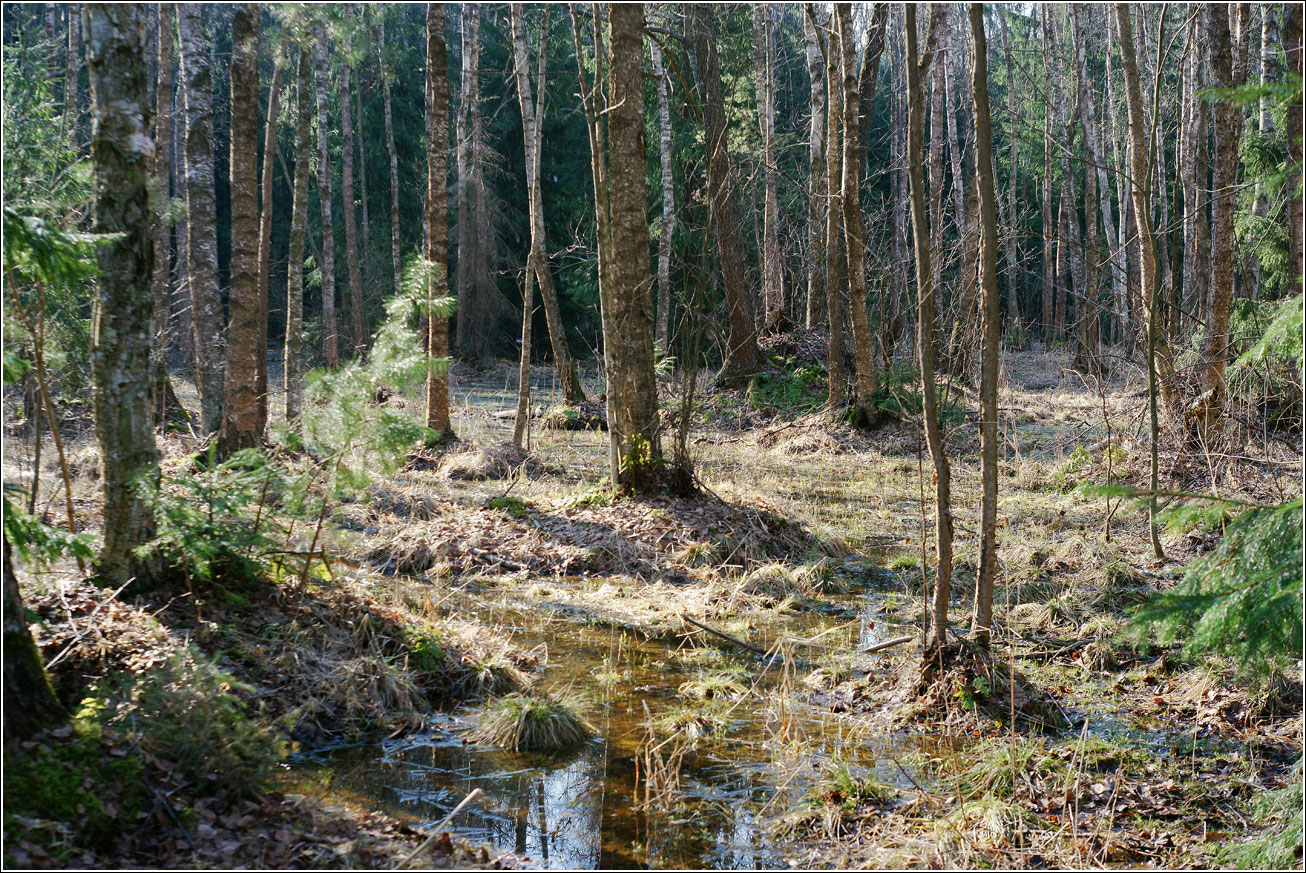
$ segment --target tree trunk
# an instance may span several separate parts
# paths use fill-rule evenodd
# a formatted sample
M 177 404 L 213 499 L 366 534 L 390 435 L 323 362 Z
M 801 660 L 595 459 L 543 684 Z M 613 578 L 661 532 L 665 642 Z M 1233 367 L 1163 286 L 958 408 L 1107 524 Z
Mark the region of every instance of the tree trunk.
M 573 404 L 583 402 L 585 398 L 567 343 L 556 293 L 548 266 L 540 167 L 543 131 L 544 89 L 540 87 L 538 104 L 533 105 L 529 75 L 529 64 L 522 4 L 514 4 L 511 8 L 516 83 L 523 122 L 531 235 L 528 269 L 534 271 L 544 307 L 555 367 L 566 401 Z M 547 32 L 548 14 L 546 9 L 539 53 L 538 82 L 545 83 L 547 57 Z M 528 307 L 522 314 L 528 321 L 532 313 Z
M 153 269 L 152 220 L 147 179 L 154 145 L 150 138 L 145 56 L 147 7 L 141 4 L 125 5 L 93 4 L 86 9 L 87 49 L 95 127 L 93 146 L 95 206 L 94 233 L 118 235 L 116 239 L 96 248 L 99 271 L 94 304 L 91 356 L 95 426 L 104 499 L 102 548 L 97 560 L 98 573 L 116 586 L 151 569 L 133 550 L 154 538 L 154 512 L 138 491 L 138 482 L 158 482 L 159 458 L 152 427 L 150 361 L 152 296 L 141 292 L 150 285 Z
M 346 256 L 350 287 L 350 297 L 354 354 L 360 357 L 369 345 L 369 339 L 363 300 L 362 280 L 360 270 L 354 200 L 353 121 L 351 104 L 351 68 L 346 59 L 341 75 L 340 94 L 342 137 L 342 202 L 345 234 Z
M 942 338 L 947 309 L 947 289 L 942 278 L 945 258 L 943 218 L 946 201 L 945 186 L 946 163 L 945 159 L 946 139 L 946 77 L 944 67 L 949 49 L 950 35 L 946 6 L 940 5 L 940 13 L 943 17 L 937 33 L 936 62 L 931 71 L 931 104 L 929 118 L 929 185 L 931 264 L 933 272 L 932 281 L 934 292 L 939 298 L 938 321 L 933 327 L 937 348 L 946 351 Z M 931 5 L 931 23 L 935 13 Z
M 884 31 L 888 9 L 884 4 L 877 5 L 868 26 L 863 70 L 859 76 L 856 46 L 852 31 L 851 6 L 837 3 L 835 10 L 838 26 L 844 90 L 843 109 L 844 132 L 841 206 L 849 279 L 849 303 L 854 339 L 857 385 L 856 419 L 865 424 L 874 420 L 873 399 L 877 384 L 868 314 L 863 229 L 859 192 L 860 186 L 863 119 L 869 122 L 869 109 L 874 97 L 875 84 L 884 41 Z
M 825 290 L 829 331 L 827 356 L 828 376 L 828 406 L 835 415 L 841 414 L 846 401 L 846 378 L 844 360 L 845 307 L 840 289 L 839 260 L 841 236 L 842 196 L 840 177 L 840 134 L 844 99 L 842 78 L 839 73 L 833 14 L 827 18 L 829 29 L 826 44 L 826 87 L 828 98 L 826 117 L 826 189 L 827 194 L 825 252 Z
M 1151 430 L 1151 457 L 1149 489 L 1154 493 L 1149 502 L 1149 531 L 1155 557 L 1160 558 L 1164 556 L 1156 524 L 1156 492 L 1159 480 L 1159 441 L 1158 388 L 1164 390 L 1164 382 L 1158 387 L 1157 365 L 1159 338 L 1155 254 L 1152 238 L 1148 179 L 1148 152 L 1145 139 L 1147 129 L 1144 114 L 1128 4 L 1118 2 L 1114 8 L 1118 30 L 1129 117 L 1129 130 L 1132 142 L 1131 174 L 1136 181 L 1131 187 L 1134 217 L 1139 234 L 1141 292 L 1146 308 L 1149 413 Z
M 1066 336 L 1070 303 L 1074 295 L 1083 296 L 1086 283 L 1078 211 L 1075 204 L 1074 191 L 1075 169 L 1072 163 L 1076 112 L 1070 111 L 1068 90 L 1065 86 L 1063 69 L 1064 64 L 1054 23 L 1052 30 L 1050 61 L 1053 67 L 1053 87 L 1058 131 L 1060 138 L 1062 233 L 1058 244 L 1064 253 L 1069 282 L 1058 282 L 1055 327 L 1058 336 Z
M 915 5 L 907 4 L 906 9 L 906 54 L 908 107 L 908 167 L 916 264 L 918 300 L 917 340 L 922 389 L 923 423 L 927 445 L 935 468 L 937 561 L 930 624 L 935 646 L 946 645 L 947 613 L 951 590 L 953 524 L 950 507 L 950 466 L 944 450 L 934 379 L 934 320 L 935 297 L 933 275 L 931 271 L 930 230 L 926 209 L 924 180 L 922 171 L 924 112 L 921 77 L 926 74 L 935 53 L 927 48 L 924 57 L 918 61 Z M 935 43 L 934 36 L 944 24 L 944 6 L 935 4 L 931 9 L 929 47 Z
M 972 632 L 980 646 L 989 647 L 993 592 L 997 561 L 996 557 L 998 413 L 997 391 L 1001 318 L 997 273 L 998 232 L 997 227 L 991 126 L 987 79 L 987 51 L 982 4 L 973 3 L 968 6 L 973 54 L 971 76 L 976 145 L 976 185 L 979 203 L 979 281 L 982 297 L 982 341 L 980 397 L 981 479 L 982 483 L 979 570 L 976 580 Z
M 757 346 L 752 298 L 745 286 L 744 252 L 736 200 L 731 178 L 721 74 L 715 42 L 716 36 L 715 9 L 709 4 L 694 4 L 690 9 L 691 46 L 700 93 L 708 174 L 709 200 L 717 241 L 730 328 L 726 362 L 722 375 L 723 384 L 739 384 L 751 378 L 760 365 L 760 354 Z
M 620 468 L 612 471 L 614 484 L 637 491 L 654 482 L 661 459 L 659 415 L 653 353 L 654 329 L 647 215 L 646 152 L 642 69 L 644 4 L 626 3 L 608 6 L 611 31 L 609 69 L 609 172 L 612 258 L 609 265 L 612 284 L 608 325 L 614 333 L 605 337 L 605 346 L 612 349 L 607 389 L 612 397 L 609 438 L 617 447 Z
M 169 336 L 171 236 L 173 227 L 164 210 L 155 216 L 154 265 L 151 290 L 153 300 L 152 333 L 153 340 L 151 361 L 154 398 L 152 402 L 156 424 L 163 425 L 167 421 L 169 397 L 174 399 L 169 372 Z M 171 130 L 172 122 L 175 15 L 171 4 L 159 4 L 157 48 L 157 74 L 153 181 L 156 197 L 162 200 L 171 199 Z
M 218 273 L 213 148 L 212 69 L 203 23 L 203 7 L 198 4 L 179 4 L 177 10 L 186 99 L 186 126 L 185 149 L 188 226 L 188 271 L 197 374 L 197 386 L 200 395 L 202 431 L 210 433 L 220 428 L 222 418 L 225 347 L 222 301 L 218 284 Z
M 1083 17 L 1088 13 L 1078 5 L 1072 5 L 1073 39 L 1077 62 L 1078 103 L 1080 120 L 1084 133 L 1085 195 L 1085 231 L 1082 250 L 1084 285 L 1079 290 L 1077 336 L 1079 341 L 1076 366 L 1083 371 L 1096 373 L 1100 371 L 1098 342 L 1099 326 L 1099 313 L 1097 263 L 1099 177 L 1100 158 L 1097 145 L 1095 109 L 1089 86 L 1086 38 Z
M 66 66 L 64 78 L 64 129 L 72 150 L 80 156 L 83 140 L 81 134 L 82 109 L 80 99 L 79 78 L 81 67 L 82 38 L 80 32 L 81 14 L 81 4 L 70 4 L 68 8 L 68 34 Z
M 764 192 L 761 262 L 765 324 L 768 329 L 776 330 L 784 312 L 784 294 L 782 264 L 779 237 L 779 214 L 775 157 L 775 56 L 773 11 L 770 3 L 756 3 L 753 8 L 754 52 L 754 73 L 757 110 L 762 143 L 762 165 Z
M 274 160 L 277 150 L 276 140 L 280 107 L 281 89 L 286 63 L 286 43 L 283 39 L 278 47 L 265 122 L 263 154 L 261 172 L 262 208 L 259 221 L 259 322 L 259 334 L 258 345 L 261 352 L 257 362 L 257 377 L 256 388 L 258 407 L 258 432 L 265 432 L 268 416 L 268 398 L 269 394 L 267 353 L 269 348 L 269 293 L 271 258 L 271 232 L 273 220 Z
M 958 283 L 959 291 L 955 319 L 945 366 L 954 375 L 965 377 L 968 371 L 977 326 L 978 306 L 977 266 L 978 244 L 975 212 L 977 205 L 974 191 L 966 191 L 963 152 L 965 129 L 959 130 L 956 118 L 955 94 L 960 92 L 956 71 L 962 52 L 950 50 L 942 66 L 945 73 L 945 92 L 946 122 L 953 183 L 953 198 L 960 256 Z M 948 30 L 953 29 L 949 20 Z
M 807 68 L 810 84 L 809 169 L 808 198 L 808 259 L 805 327 L 810 330 L 818 326 L 825 314 L 825 301 L 822 277 L 825 257 L 823 215 L 826 195 L 824 162 L 825 158 L 825 122 L 826 99 L 823 74 L 823 65 L 817 31 L 817 21 L 814 3 L 806 5 L 804 36 Z
M 1050 46 L 1050 7 L 1045 4 L 1040 8 L 1042 44 L 1044 59 L 1044 128 L 1043 133 L 1044 157 L 1041 211 L 1043 246 L 1043 271 L 1040 334 L 1045 347 L 1054 336 L 1056 285 L 1057 280 L 1055 250 L 1058 233 L 1053 227 L 1052 122 L 1052 65 Z
M 1292 102 L 1287 106 L 1285 123 L 1288 148 L 1285 185 L 1288 195 L 1288 226 L 1299 230 L 1304 226 L 1302 187 L 1303 149 L 1303 116 L 1301 102 Z M 1283 43 L 1287 70 L 1300 78 L 1303 74 L 1303 39 L 1302 8 L 1301 4 L 1289 3 L 1284 6 Z M 1301 295 L 1303 288 L 1303 239 L 1300 231 L 1289 235 L 1289 257 L 1288 272 L 1290 293 Z
M 4 683 L 3 734 L 6 745 L 13 741 L 25 740 L 45 725 L 56 723 L 66 717 L 66 712 L 56 697 L 46 672 L 41 654 L 32 637 L 28 627 L 27 616 L 14 570 L 11 546 L 6 533 L 3 537 L 3 618 L 4 626 L 3 659 Z
M 448 398 L 448 372 L 444 364 L 449 354 L 449 319 L 437 310 L 437 301 L 448 296 L 448 245 L 447 170 L 449 110 L 444 4 L 428 3 L 426 9 L 426 133 L 427 165 L 426 223 L 428 230 L 426 256 L 430 269 L 426 310 L 428 330 L 427 353 L 432 360 L 426 387 L 426 426 L 435 432 L 433 439 L 438 442 L 453 437 Z
M 286 322 L 284 346 L 284 375 L 285 415 L 287 423 L 296 426 L 301 413 L 303 360 L 302 342 L 303 326 L 303 275 L 305 242 L 308 211 L 308 180 L 311 169 L 313 98 L 311 91 L 312 58 L 307 47 L 301 48 L 298 61 L 296 88 L 296 114 L 297 122 L 292 211 L 288 253 Z
M 235 7 L 232 28 L 233 49 L 230 70 L 230 133 L 231 247 L 228 339 L 222 423 L 218 450 L 223 454 L 257 445 L 261 439 L 257 383 L 260 357 L 266 359 L 265 347 L 259 344 L 261 309 L 259 297 L 258 120 L 258 51 L 260 6 L 246 2 Z
M 1022 323 L 1019 297 L 1020 275 L 1018 266 L 1019 232 L 1017 205 L 1019 148 L 1019 138 L 1017 131 L 1016 101 L 1013 96 L 1007 99 L 1008 118 L 1009 166 L 1006 205 L 1006 221 L 1008 228 L 1004 250 L 1004 261 L 1007 283 L 1008 305 L 1008 321 L 1012 338 L 1018 346 L 1024 347 L 1024 333 Z M 1008 95 L 1014 95 L 1015 82 L 1007 16 L 1004 12 L 1000 12 L 1002 49 L 1006 64 L 1006 87 Z
M 393 279 L 393 286 L 397 293 L 400 286 L 402 276 L 398 171 L 397 155 L 393 127 L 391 79 L 393 75 L 385 61 L 385 27 L 383 13 L 378 23 L 378 51 L 381 59 L 382 69 L 385 132 L 389 162 L 390 184 L 391 248 Z
M 1238 162 L 1238 147 L 1242 124 L 1242 108 L 1230 99 L 1219 99 L 1214 103 L 1213 112 L 1212 250 L 1210 307 L 1206 314 L 1207 327 L 1201 351 L 1200 398 L 1192 411 L 1193 423 L 1205 435 L 1221 417 L 1225 400 L 1224 378 L 1228 357 L 1230 315 L 1233 297 L 1234 219 Z M 1233 4 L 1209 4 L 1204 7 L 1206 40 L 1210 53 L 1211 86 L 1217 89 L 1230 89 L 1241 83 L 1234 76 L 1234 54 L 1229 27 L 1229 13 Z
M 322 230 L 321 261 L 318 266 L 321 277 L 322 337 L 323 351 L 326 365 L 333 368 L 338 362 L 338 329 L 336 315 L 335 290 L 334 231 L 331 193 L 332 167 L 328 146 L 329 113 L 328 106 L 329 83 L 327 65 L 329 42 L 326 27 L 320 24 L 316 28 L 316 64 L 317 156 L 317 178 Z
M 670 267 L 676 221 L 672 153 L 672 135 L 668 96 L 668 81 L 664 65 L 661 45 L 657 39 L 651 39 L 650 44 L 652 68 L 657 84 L 659 119 L 659 149 L 662 190 L 662 220 L 659 235 L 657 277 L 658 288 L 656 334 L 656 344 L 664 356 L 669 353 L 669 323 L 671 304 L 671 288 Z

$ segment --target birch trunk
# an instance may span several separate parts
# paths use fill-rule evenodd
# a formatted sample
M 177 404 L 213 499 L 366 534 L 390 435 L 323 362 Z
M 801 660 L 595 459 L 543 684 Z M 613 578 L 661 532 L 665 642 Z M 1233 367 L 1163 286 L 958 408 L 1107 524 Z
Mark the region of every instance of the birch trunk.
M 143 4 L 92 4 L 84 11 L 94 119 L 93 165 L 95 198 L 94 233 L 117 235 L 113 241 L 96 247 L 98 270 L 90 346 L 95 424 L 104 499 L 102 545 L 96 564 L 98 573 L 116 587 L 151 570 L 150 563 L 136 555 L 135 549 L 151 541 L 156 530 L 153 512 L 138 490 L 138 482 L 158 482 L 159 458 L 152 427 L 150 363 L 152 296 L 141 291 L 150 285 L 153 267 L 152 224 L 148 177 L 154 144 L 149 135 L 149 108 L 145 56 L 148 7 Z
M 189 219 L 187 260 L 202 430 L 209 434 L 220 427 L 222 416 L 225 349 L 222 306 L 217 271 L 216 207 L 214 193 L 212 71 L 200 4 L 181 4 L 177 9 L 186 98 L 186 137 L 185 142 L 187 209 Z
M 1084 132 L 1085 193 L 1084 197 L 1085 229 L 1082 252 L 1084 284 L 1079 290 L 1077 335 L 1079 340 L 1077 363 L 1079 369 L 1095 373 L 1100 371 L 1098 340 L 1099 330 L 1098 269 L 1098 230 L 1099 193 L 1105 186 L 1099 186 L 1099 179 L 1104 180 L 1097 144 L 1095 110 L 1089 85 L 1086 34 L 1083 19 L 1088 12 L 1079 5 L 1072 5 L 1073 34 L 1077 65 L 1079 119 Z M 1105 212 L 1109 217 L 1109 204 Z
M 566 401 L 574 404 L 586 400 L 569 350 L 556 293 L 548 266 L 541 181 L 541 162 L 544 106 L 544 88 L 547 60 L 547 35 L 548 13 L 546 8 L 538 59 L 539 101 L 533 106 L 528 70 L 529 66 L 524 20 L 521 4 L 512 4 L 512 24 L 517 88 L 523 121 L 531 235 L 528 269 L 534 270 L 544 306 L 555 367 Z M 525 311 L 523 317 L 529 319 L 531 312 Z
M 810 85 L 808 236 L 808 259 L 805 327 L 809 330 L 815 328 L 823 319 L 826 308 L 822 278 L 825 258 L 823 216 L 826 195 L 824 162 L 825 158 L 825 118 L 826 100 L 823 73 L 823 66 L 816 28 L 814 4 L 807 4 L 804 20 L 806 62 Z
M 656 79 L 659 117 L 659 150 L 662 191 L 662 220 L 659 235 L 657 277 L 658 288 L 656 334 L 656 344 L 664 356 L 669 353 L 669 323 L 671 303 L 671 290 L 670 267 L 676 220 L 672 155 L 671 121 L 669 108 L 667 75 L 665 70 L 661 46 L 658 40 L 652 38 L 650 45 L 652 68 Z
M 329 42 L 326 28 L 320 24 L 316 27 L 316 62 L 315 67 L 317 131 L 317 178 L 322 230 L 321 261 L 318 265 L 321 278 L 322 346 L 326 365 L 333 368 L 338 362 L 338 328 L 336 314 L 335 286 L 334 233 L 331 184 L 332 168 L 328 145 L 329 114 L 328 105 L 329 82 L 327 65 Z
M 772 330 L 779 328 L 785 305 L 778 226 L 779 216 L 775 159 L 775 118 L 774 27 L 771 4 L 757 2 L 754 6 L 754 65 L 756 100 L 761 137 L 764 191 L 762 243 L 762 287 L 766 327 Z
M 832 14 L 827 20 L 829 27 L 826 42 L 827 127 L 826 144 L 826 187 L 827 195 L 825 253 L 826 257 L 825 288 L 829 329 L 828 350 L 828 407 L 838 415 L 846 401 L 846 378 L 844 360 L 845 307 L 839 285 L 840 219 L 842 212 L 842 194 L 839 175 L 840 136 L 844 97 L 842 79 L 838 72 L 833 18 Z
M 1013 60 L 1006 14 L 1000 13 L 1002 49 L 1006 64 L 1006 78 L 1008 119 L 1009 165 L 1006 205 L 1006 221 L 1008 228 L 1004 249 L 1004 263 L 1007 282 L 1008 306 L 1008 321 L 1012 337 L 1018 346 L 1024 347 L 1024 338 L 1019 297 L 1019 228 L 1016 202 L 1019 183 L 1018 163 L 1019 157 Z
M 258 369 L 256 387 L 258 406 L 258 429 L 260 433 L 265 431 L 268 418 L 268 371 L 267 354 L 269 347 L 269 287 L 271 260 L 271 231 L 273 219 L 274 160 L 277 150 L 276 141 L 281 98 L 281 89 L 286 63 L 286 44 L 283 40 L 278 48 L 269 96 L 267 116 L 265 121 L 263 155 L 261 172 L 262 208 L 260 216 L 258 266 L 260 320 L 259 327 L 259 347 L 262 351 L 257 363 Z
M 266 358 L 265 347 L 259 345 L 261 311 L 259 296 L 258 135 L 258 53 L 260 6 L 245 2 L 236 6 L 232 26 L 233 45 L 230 72 L 230 139 L 229 166 L 231 201 L 231 246 L 228 336 L 222 424 L 218 445 L 221 455 L 255 446 L 261 441 L 257 390 L 259 357 Z
M 961 377 L 967 373 L 977 325 L 978 306 L 977 267 L 976 204 L 974 192 L 967 190 L 963 156 L 964 130 L 960 130 L 956 118 L 960 87 L 956 77 L 962 52 L 950 50 L 943 66 L 945 77 L 946 126 L 953 183 L 953 198 L 960 256 L 958 281 L 959 289 L 955 320 L 946 361 L 948 371 Z M 961 7 L 950 6 L 948 30 L 952 30 L 951 13 Z

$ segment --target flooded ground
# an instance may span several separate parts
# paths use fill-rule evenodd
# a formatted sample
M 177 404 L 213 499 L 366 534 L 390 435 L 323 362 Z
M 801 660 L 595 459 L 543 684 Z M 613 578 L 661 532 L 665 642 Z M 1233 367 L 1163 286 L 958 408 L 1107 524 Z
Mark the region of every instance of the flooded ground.
M 663 727 L 688 710 L 679 687 L 694 676 L 700 651 L 719 664 L 720 650 L 698 650 L 684 639 L 644 639 L 632 632 L 591 625 L 583 615 L 539 603 L 520 607 L 483 592 L 464 592 L 446 609 L 493 619 L 511 632 L 516 646 L 540 647 L 547 661 L 536 683 L 558 696 L 574 698 L 597 735 L 582 750 L 565 756 L 513 754 L 464 742 L 475 705 L 459 706 L 432 716 L 423 731 L 383 743 L 338 751 L 301 760 L 298 777 L 423 825 L 436 826 L 475 787 L 484 793 L 451 821 L 449 829 L 470 841 L 512 850 L 548 868 L 610 869 L 627 867 L 749 869 L 782 865 L 785 837 L 775 833 L 774 821 L 794 806 L 836 762 L 888 785 L 912 786 L 911 778 L 896 760 L 904 751 L 869 739 L 854 721 L 799 704 L 789 692 L 794 681 L 812 669 L 793 660 L 813 652 L 792 644 L 789 664 L 780 648 L 772 659 L 723 656 L 742 668 L 752 688 L 739 698 L 690 703 L 708 714 L 709 725 L 673 739 L 663 750 L 686 748 L 672 802 L 645 804 L 646 779 L 637 762 L 648 741 L 650 722 Z M 776 629 L 786 639 L 808 639 L 810 633 L 835 624 L 839 647 L 874 644 L 888 628 L 875 620 L 879 601 L 873 591 L 847 596 L 824 611 L 794 614 Z M 872 654 L 861 659 L 868 668 L 879 658 Z

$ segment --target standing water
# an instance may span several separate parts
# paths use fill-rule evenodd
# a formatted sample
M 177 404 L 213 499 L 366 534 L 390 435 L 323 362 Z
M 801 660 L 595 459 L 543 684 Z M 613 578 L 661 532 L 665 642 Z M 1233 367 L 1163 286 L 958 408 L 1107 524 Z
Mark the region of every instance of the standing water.
M 512 633 L 517 646 L 545 646 L 550 655 L 534 686 L 574 700 L 597 735 L 580 750 L 562 755 L 511 753 L 465 741 L 475 705 L 453 706 L 428 718 L 425 730 L 395 740 L 302 759 L 297 775 L 401 819 L 430 828 L 439 824 L 476 787 L 483 793 L 448 823 L 447 830 L 471 843 L 510 850 L 548 868 L 607 869 L 632 867 L 742 869 L 782 866 L 787 839 L 773 824 L 797 804 L 834 762 L 903 788 L 911 783 L 884 749 L 847 719 L 797 703 L 789 686 L 811 667 L 788 670 L 777 658 L 770 668 L 755 661 L 742 681 L 753 693 L 730 701 L 686 701 L 677 690 L 694 672 L 686 669 L 681 640 L 642 640 L 626 632 L 590 625 L 575 615 L 534 603 L 530 609 L 496 608 L 489 618 Z M 649 722 L 699 711 L 714 713 L 708 733 L 693 743 L 682 738 L 685 755 L 670 768 L 680 776 L 662 803 L 646 803 L 646 780 L 636 763 L 649 737 Z M 783 631 L 794 638 L 806 636 L 820 616 L 792 615 Z M 852 638 L 865 645 L 867 618 L 859 609 L 847 626 Z M 484 608 L 471 598 L 458 606 L 464 612 Z M 671 757 L 675 740 L 661 749 Z

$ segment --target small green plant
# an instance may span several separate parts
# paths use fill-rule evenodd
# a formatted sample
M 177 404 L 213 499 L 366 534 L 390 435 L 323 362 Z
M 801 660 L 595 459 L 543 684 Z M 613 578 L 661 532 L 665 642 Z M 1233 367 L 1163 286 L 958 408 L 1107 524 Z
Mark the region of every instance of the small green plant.
M 761 372 L 749 384 L 748 399 L 755 408 L 778 411 L 791 415 L 802 415 L 818 409 L 825 401 L 828 376 L 825 366 L 817 365 L 787 369 L 793 365 L 787 359 L 780 362 L 783 369 L 779 372 Z
M 488 505 L 492 509 L 507 511 L 513 518 L 520 518 L 526 516 L 531 510 L 531 506 L 525 501 L 510 494 L 492 498 Z
M 570 750 L 580 746 L 592 736 L 592 730 L 568 703 L 555 701 L 544 696 L 532 694 L 514 694 L 489 702 L 478 716 L 476 726 L 471 735 L 474 741 L 518 752 L 531 751 L 549 752 Z
M 239 798 L 263 787 L 287 751 L 278 727 L 260 724 L 247 717 L 244 702 L 236 693 L 253 691 L 197 653 L 181 651 L 162 667 L 137 678 L 124 688 L 123 701 L 112 719 L 137 737 L 141 749 L 174 763 L 187 778 Z
M 435 636 L 422 632 L 411 634 L 408 639 L 409 655 L 410 668 L 418 672 L 433 673 L 440 669 L 446 662 L 448 657 L 442 644 Z
M 1092 461 L 1087 448 L 1081 445 L 1075 448 L 1071 454 L 1051 478 L 1050 483 L 1051 489 L 1062 494 L 1070 493 L 1081 484 L 1083 476 Z
M 203 471 L 169 473 L 156 485 L 144 479 L 136 486 L 146 502 L 152 506 L 157 524 L 156 538 L 136 551 L 141 557 L 158 559 L 163 566 L 175 568 L 194 580 L 235 579 L 252 580 L 260 574 L 270 553 L 279 550 L 282 541 L 280 523 L 268 504 L 294 488 L 282 469 L 261 452 L 253 449 L 237 452 L 219 464 L 216 459 L 216 447 L 211 447 Z
M 868 775 L 855 775 L 845 764 L 828 768 L 824 778 L 809 792 L 809 801 L 812 805 L 837 804 L 849 812 L 860 806 L 886 804 L 894 798 L 893 789 L 880 783 Z

